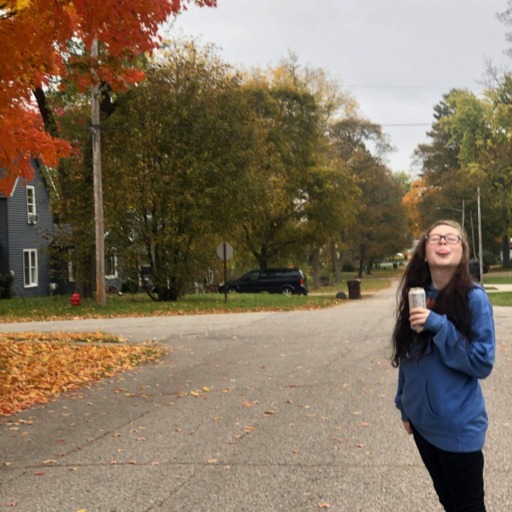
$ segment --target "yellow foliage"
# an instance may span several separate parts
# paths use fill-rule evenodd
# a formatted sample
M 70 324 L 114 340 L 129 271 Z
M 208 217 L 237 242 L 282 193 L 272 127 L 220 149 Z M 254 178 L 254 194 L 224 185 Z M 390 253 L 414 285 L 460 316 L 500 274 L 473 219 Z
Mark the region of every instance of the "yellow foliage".
M 105 377 L 110 377 L 118 372 L 133 368 L 138 364 L 155 359 L 165 351 L 153 345 L 143 344 L 122 344 L 118 338 L 98 333 L 0 333 L 0 415 L 9 415 L 38 403 L 46 403 L 63 392 L 75 389 Z
M 9 11 L 16 11 L 18 12 L 24 9 L 29 7 L 31 3 L 31 0 L 7 0 L 6 3 L 6 10 Z
M 410 190 L 403 196 L 402 202 L 412 230 L 416 236 L 420 230 L 420 219 L 418 205 L 421 201 L 422 196 L 426 193 L 426 186 L 425 181 L 423 178 L 419 178 L 411 183 Z

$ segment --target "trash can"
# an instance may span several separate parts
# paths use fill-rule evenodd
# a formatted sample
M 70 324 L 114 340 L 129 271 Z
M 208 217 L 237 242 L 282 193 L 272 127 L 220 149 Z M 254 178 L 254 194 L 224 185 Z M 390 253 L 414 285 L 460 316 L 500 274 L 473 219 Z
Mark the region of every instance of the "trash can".
M 348 280 L 347 283 L 349 295 L 349 299 L 360 299 L 361 297 L 361 281 L 360 279 L 356 279 L 354 280 Z

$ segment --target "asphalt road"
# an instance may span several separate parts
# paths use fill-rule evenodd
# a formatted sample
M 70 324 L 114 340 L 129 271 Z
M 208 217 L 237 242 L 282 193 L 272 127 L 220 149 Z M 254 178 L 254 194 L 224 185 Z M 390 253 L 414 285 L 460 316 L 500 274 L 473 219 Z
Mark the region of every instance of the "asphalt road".
M 346 301 L 338 307 L 315 311 L 123 319 L 0 325 L 1 330 L 101 330 L 123 335 L 132 341 L 156 339 L 173 350 L 162 360 L 11 417 L 0 418 L 0 511 L 33 512 L 197 512 L 265 511 L 432 512 L 441 510 L 411 438 L 403 430 L 393 402 L 397 372 L 389 365 L 390 339 L 395 301 L 393 289 L 360 300 Z M 511 461 L 512 433 L 510 378 L 512 362 L 511 341 L 512 309 L 494 308 L 498 335 L 498 360 L 493 374 L 484 383 L 491 423 L 486 446 L 486 485 L 488 512 L 505 512 L 512 508 Z

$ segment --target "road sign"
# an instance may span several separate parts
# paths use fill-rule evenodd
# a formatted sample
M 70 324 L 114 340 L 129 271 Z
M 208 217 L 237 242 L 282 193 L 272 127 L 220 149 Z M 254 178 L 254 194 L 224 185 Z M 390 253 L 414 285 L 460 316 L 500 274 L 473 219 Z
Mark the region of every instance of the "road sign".
M 228 260 L 232 258 L 233 256 L 233 247 L 227 242 L 221 242 L 217 247 L 216 252 L 219 258 L 223 260 Z

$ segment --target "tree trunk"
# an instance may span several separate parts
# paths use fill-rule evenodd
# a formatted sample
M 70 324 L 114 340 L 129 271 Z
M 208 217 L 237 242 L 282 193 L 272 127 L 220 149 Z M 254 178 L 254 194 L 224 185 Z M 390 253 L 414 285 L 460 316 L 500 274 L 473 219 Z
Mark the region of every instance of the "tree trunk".
M 360 244 L 359 249 L 359 259 L 358 278 L 362 280 L 363 274 L 364 265 L 365 257 L 365 248 L 364 244 Z
M 342 282 L 341 267 L 341 259 L 337 256 L 336 246 L 335 242 L 330 242 L 330 249 L 332 265 L 334 278 L 336 284 L 340 284 Z
M 317 290 L 320 286 L 320 252 L 319 248 L 314 248 L 313 251 L 312 269 L 313 273 L 313 288 Z
M 49 109 L 47 99 L 44 91 L 40 86 L 34 89 L 33 93 L 36 99 L 41 116 L 42 117 L 45 129 L 51 136 L 55 138 L 59 137 L 59 133 L 53 112 Z
M 178 292 L 176 290 L 166 287 L 159 287 L 157 289 L 158 301 L 167 301 L 174 302 L 178 300 L 179 296 Z
M 510 255 L 510 240 L 508 234 L 504 234 L 502 240 L 502 250 L 503 268 L 510 268 L 511 266 Z
M 367 275 L 371 275 L 372 274 L 372 270 L 375 262 L 373 258 L 370 258 L 367 263 L 366 270 L 367 268 L 366 273 Z

